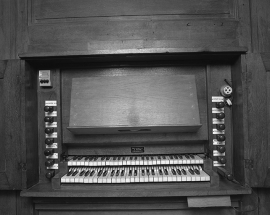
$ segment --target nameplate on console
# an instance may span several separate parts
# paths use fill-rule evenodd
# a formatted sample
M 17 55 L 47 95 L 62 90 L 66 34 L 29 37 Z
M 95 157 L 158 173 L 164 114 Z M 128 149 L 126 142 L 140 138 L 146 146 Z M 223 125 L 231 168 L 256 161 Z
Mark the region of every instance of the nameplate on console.
M 144 153 L 144 147 L 131 147 L 131 153 Z

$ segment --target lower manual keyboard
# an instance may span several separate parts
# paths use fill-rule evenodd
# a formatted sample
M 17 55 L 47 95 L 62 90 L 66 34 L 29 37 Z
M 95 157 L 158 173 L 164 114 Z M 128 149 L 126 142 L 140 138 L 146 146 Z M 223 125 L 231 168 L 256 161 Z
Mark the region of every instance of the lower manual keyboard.
M 210 176 L 201 169 L 203 168 L 199 165 L 168 165 L 166 166 L 141 166 L 119 167 L 70 167 L 68 173 L 61 178 L 61 183 L 100 183 L 137 183 L 160 182 L 183 182 L 206 181 L 210 181 Z

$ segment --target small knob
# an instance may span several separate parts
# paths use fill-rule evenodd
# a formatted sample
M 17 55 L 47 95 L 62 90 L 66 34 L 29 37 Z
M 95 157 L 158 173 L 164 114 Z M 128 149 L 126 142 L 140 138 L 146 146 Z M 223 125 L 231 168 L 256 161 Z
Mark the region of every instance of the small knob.
M 219 119 L 224 119 L 225 117 L 225 113 L 221 112 L 222 113 L 216 113 L 216 118 Z
M 225 135 L 221 134 L 218 134 L 216 135 L 217 141 L 225 141 L 226 138 Z
M 54 118 L 52 117 L 45 117 L 44 120 L 46 122 L 52 123 L 54 120 Z
M 52 134 L 54 131 L 54 129 L 52 128 L 45 128 L 45 133 L 48 134 Z
M 46 161 L 45 164 L 46 167 L 50 167 L 54 165 L 55 161 L 52 159 L 50 159 Z
M 46 138 L 45 140 L 45 144 L 50 145 L 52 145 L 54 141 L 54 139 L 52 138 Z
M 46 156 L 50 156 L 54 154 L 54 149 L 46 149 L 44 152 L 45 157 Z
M 45 112 L 53 112 L 53 107 L 51 106 L 45 106 L 44 109 Z
M 224 130 L 225 130 L 225 124 L 216 124 L 216 129 L 221 131 Z
M 229 173 L 229 174 L 226 175 L 226 178 L 230 181 L 232 181 L 234 179 L 233 175 Z
M 218 157 L 218 162 L 222 164 L 225 164 L 226 163 L 226 159 L 223 155 L 222 157 Z
M 224 108 L 225 107 L 225 103 L 223 102 L 217 102 L 216 104 L 216 108 Z
M 45 175 L 47 179 L 50 179 L 54 177 L 55 173 L 55 171 L 50 171 L 45 174 L 47 175 Z
M 226 147 L 224 146 L 217 146 L 217 151 L 220 153 L 224 153 L 226 151 Z

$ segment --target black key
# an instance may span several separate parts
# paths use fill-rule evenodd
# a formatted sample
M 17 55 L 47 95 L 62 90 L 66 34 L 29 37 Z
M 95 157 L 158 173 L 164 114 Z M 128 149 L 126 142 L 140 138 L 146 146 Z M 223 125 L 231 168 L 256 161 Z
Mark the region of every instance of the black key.
M 121 176 L 124 176 L 125 172 L 123 169 L 121 172 Z
M 90 176 L 93 176 L 95 174 L 95 170 L 92 170 L 90 174 Z
M 144 156 L 140 157 L 143 159 L 141 160 L 144 160 Z
M 85 159 L 85 160 L 89 160 L 90 158 L 90 156 L 86 156 Z
M 78 160 L 76 159 L 80 156 L 74 156 L 72 160 Z
M 81 160 L 83 157 L 84 156 L 79 156 L 77 160 Z
M 190 159 L 189 155 L 186 154 L 185 157 L 188 159 Z
M 164 156 L 161 157 L 163 158 L 161 159 L 166 160 L 166 157 Z
M 171 171 L 173 175 L 176 175 L 176 172 L 173 168 Z
M 132 170 L 129 170 L 129 172 L 128 176 L 132 176 Z
M 94 157 L 90 157 L 89 160 L 92 161 L 93 161 Z
M 130 160 L 133 160 L 133 158 L 134 157 L 130 156 Z
M 142 169 L 142 176 L 145 176 L 145 171 L 146 170 Z
M 151 169 L 151 174 L 154 175 L 155 175 L 154 169 Z
M 165 176 L 166 175 L 168 175 L 168 173 L 167 169 L 164 169 Z
M 174 159 L 178 159 L 178 156 L 176 155 L 174 155 Z
M 195 159 L 194 155 L 190 154 L 189 156 L 193 159 Z
M 73 172 L 73 170 L 72 170 L 68 172 L 67 175 L 68 176 L 70 176 Z
M 96 176 L 101 176 L 103 172 L 103 170 L 99 170 L 98 175 Z
M 94 157 L 94 161 L 97 161 L 98 157 Z
M 182 155 L 178 155 L 178 158 L 183 159 L 183 156 Z
M 159 174 L 162 175 L 163 175 L 163 173 L 161 169 L 159 169 Z
M 105 177 L 107 175 L 108 171 L 107 169 L 105 172 L 104 170 L 103 177 Z
M 137 160 L 137 156 L 133 159 Z
M 90 173 L 89 169 L 87 172 L 86 170 L 85 176 L 88 176 Z
M 85 170 L 81 171 L 83 172 L 80 172 L 79 176 L 83 176 L 85 172 Z
M 181 169 L 181 172 L 185 175 L 187 175 L 186 171 L 183 169 Z
M 161 156 L 158 156 L 158 159 L 161 160 Z
M 114 169 L 111 173 L 111 177 L 114 176 L 115 171 Z
M 168 157 L 173 160 L 175 158 L 171 155 Z
M 176 171 L 178 175 L 182 175 L 180 170 L 178 168 Z
M 117 157 L 113 157 L 113 160 L 116 160 Z
M 154 157 L 151 156 L 150 158 L 152 159 L 150 160 L 154 160 Z
M 122 157 L 122 160 L 125 160 L 125 157 Z
M 149 177 L 150 173 L 149 169 L 146 169 L 147 174 Z
M 79 172 L 77 170 L 73 172 L 72 175 L 73 176 L 74 176 Z
M 116 158 L 119 160 L 121 160 L 121 157 Z
M 137 170 L 134 171 L 134 176 L 137 176 Z
M 105 161 L 105 157 L 101 157 L 102 162 L 104 159 Z
M 106 157 L 107 162 L 109 159 L 110 161 L 110 157 Z
M 146 157 L 146 160 L 149 160 L 149 157 Z
M 117 170 L 116 175 L 117 176 L 119 176 L 120 172 L 121 171 Z

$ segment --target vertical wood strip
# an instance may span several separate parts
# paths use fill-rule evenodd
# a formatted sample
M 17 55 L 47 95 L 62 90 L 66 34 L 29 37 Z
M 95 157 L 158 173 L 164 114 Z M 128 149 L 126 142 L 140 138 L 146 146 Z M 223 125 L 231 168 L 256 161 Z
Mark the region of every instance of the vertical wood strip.
M 246 168 L 250 181 L 249 185 L 252 187 L 260 187 L 264 185 L 264 181 L 267 173 L 267 162 L 268 162 L 266 150 L 268 145 L 267 140 L 267 103 L 266 78 L 266 74 L 262 60 L 260 54 L 248 54 L 247 57 L 247 69 L 248 75 L 247 79 L 248 85 L 248 117 L 249 133 L 248 131 L 249 139 L 249 144 L 246 146 L 248 150 L 249 155 L 248 159 L 250 159 L 254 164 Z

